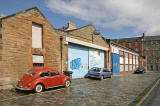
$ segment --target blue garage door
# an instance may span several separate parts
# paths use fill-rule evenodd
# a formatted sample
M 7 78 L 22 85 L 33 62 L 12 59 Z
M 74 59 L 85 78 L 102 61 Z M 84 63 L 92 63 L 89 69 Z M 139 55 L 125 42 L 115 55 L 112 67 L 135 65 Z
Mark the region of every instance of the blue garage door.
M 113 53 L 111 54 L 111 58 L 112 72 L 114 74 L 119 74 L 120 72 L 120 56 L 117 54 Z
M 92 69 L 90 68 L 95 67 L 104 68 L 104 51 L 98 50 L 93 48 L 89 48 L 89 69 Z
M 87 47 L 77 45 L 73 44 L 69 44 L 68 54 L 69 58 L 69 65 L 68 63 L 69 67 L 69 70 L 73 72 L 72 77 L 73 78 L 83 78 L 88 72 L 88 66 L 89 60 L 88 62 L 89 58 L 88 59 L 89 55 L 89 48 Z

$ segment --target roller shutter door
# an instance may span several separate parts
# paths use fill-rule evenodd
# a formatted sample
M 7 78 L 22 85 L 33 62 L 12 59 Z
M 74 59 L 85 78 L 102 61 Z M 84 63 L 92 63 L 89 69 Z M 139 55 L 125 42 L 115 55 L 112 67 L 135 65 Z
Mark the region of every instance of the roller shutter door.
M 69 70 L 73 72 L 72 76 L 73 80 L 75 78 L 83 78 L 88 72 L 89 55 L 89 48 L 87 47 L 77 45 L 71 44 L 69 44 L 68 54 L 69 56 L 69 65 L 68 63 L 69 67 Z

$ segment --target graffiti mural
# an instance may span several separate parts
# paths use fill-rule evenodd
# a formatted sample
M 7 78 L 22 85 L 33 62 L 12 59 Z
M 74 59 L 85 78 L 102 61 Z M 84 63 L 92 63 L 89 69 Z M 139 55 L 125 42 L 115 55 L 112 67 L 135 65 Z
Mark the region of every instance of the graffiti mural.
M 77 58 L 73 60 L 70 62 L 70 67 L 72 70 L 76 69 L 80 69 L 82 65 L 81 58 Z

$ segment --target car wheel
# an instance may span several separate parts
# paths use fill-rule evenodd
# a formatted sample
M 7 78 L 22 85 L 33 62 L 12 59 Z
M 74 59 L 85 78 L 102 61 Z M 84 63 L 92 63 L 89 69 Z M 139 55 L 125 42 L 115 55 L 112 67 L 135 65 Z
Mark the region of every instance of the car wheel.
M 68 88 L 71 84 L 70 80 L 66 80 L 65 85 L 66 88 Z
M 41 84 L 37 84 L 35 87 L 34 91 L 38 93 L 42 92 L 44 90 L 44 86 Z
M 101 80 L 105 79 L 104 78 L 103 74 L 100 79 Z

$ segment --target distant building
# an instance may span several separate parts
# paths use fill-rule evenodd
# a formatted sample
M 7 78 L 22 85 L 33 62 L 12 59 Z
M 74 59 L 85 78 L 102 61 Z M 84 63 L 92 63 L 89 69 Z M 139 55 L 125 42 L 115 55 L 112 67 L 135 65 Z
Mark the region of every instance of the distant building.
M 130 48 L 135 50 L 135 51 L 139 52 L 140 55 L 146 57 L 147 59 L 147 69 L 150 70 L 157 70 L 157 72 L 160 68 L 160 36 L 144 36 L 144 35 L 141 37 L 125 38 L 119 39 L 115 39 L 111 40 L 122 45 Z

